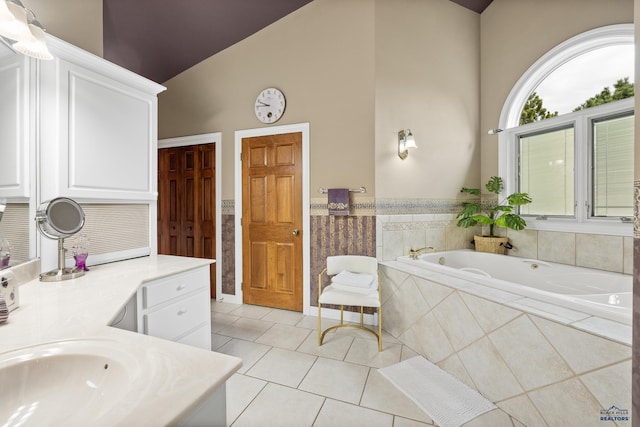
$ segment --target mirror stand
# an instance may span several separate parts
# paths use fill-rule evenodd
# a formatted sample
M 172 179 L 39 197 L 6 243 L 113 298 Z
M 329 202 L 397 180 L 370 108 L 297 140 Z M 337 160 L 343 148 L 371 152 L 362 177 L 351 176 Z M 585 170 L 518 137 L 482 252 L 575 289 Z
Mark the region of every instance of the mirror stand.
M 64 238 L 58 238 L 58 268 L 45 273 L 40 274 L 40 281 L 47 282 L 59 281 L 77 278 L 83 276 L 85 272 L 76 268 L 77 267 L 69 268 L 65 267 L 65 259 Z

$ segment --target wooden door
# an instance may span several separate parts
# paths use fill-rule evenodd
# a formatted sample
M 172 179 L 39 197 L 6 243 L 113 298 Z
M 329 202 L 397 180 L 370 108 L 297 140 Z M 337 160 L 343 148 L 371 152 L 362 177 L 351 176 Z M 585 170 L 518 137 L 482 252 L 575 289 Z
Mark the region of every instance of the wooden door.
M 243 301 L 246 303 L 298 311 L 302 311 L 302 153 L 302 132 L 246 138 L 242 139 L 242 173 L 243 193 L 242 197 L 243 289 Z
M 158 252 L 162 254 L 215 259 L 215 144 L 203 144 L 201 145 L 160 149 L 158 155 Z M 210 296 L 215 299 L 215 263 L 210 266 Z

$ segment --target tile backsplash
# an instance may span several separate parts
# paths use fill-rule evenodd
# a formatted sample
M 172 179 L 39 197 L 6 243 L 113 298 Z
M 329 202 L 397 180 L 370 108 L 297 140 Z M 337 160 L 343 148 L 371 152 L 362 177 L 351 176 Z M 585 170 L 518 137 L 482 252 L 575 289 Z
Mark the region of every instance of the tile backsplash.
M 632 274 L 633 264 L 633 237 L 578 233 L 527 230 L 518 231 L 508 230 L 507 235 L 514 248 L 507 252 L 512 256 L 536 259 L 628 274 Z M 397 214 L 376 216 L 376 226 L 377 258 L 381 261 L 393 260 L 399 256 L 408 254 L 409 250 L 430 246 L 439 251 L 468 248 L 472 249 L 473 235 L 481 232 L 480 228 L 463 229 L 456 226 L 455 213 L 425 214 Z

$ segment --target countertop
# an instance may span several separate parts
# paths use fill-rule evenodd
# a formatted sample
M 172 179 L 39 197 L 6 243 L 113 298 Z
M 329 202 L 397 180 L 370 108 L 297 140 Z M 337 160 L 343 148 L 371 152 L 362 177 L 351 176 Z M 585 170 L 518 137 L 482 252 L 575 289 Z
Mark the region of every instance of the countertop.
M 174 424 L 186 416 L 227 380 L 242 364 L 241 359 L 108 326 L 143 282 L 208 265 L 213 261 L 204 259 L 157 255 L 91 267 L 89 272 L 80 278 L 59 282 L 40 282 L 37 278 L 19 286 L 20 307 L 9 314 L 8 322 L 0 325 L 0 361 L 6 352 L 54 341 L 80 339 L 106 339 L 144 363 L 140 364 L 141 370 L 135 382 L 122 385 L 129 401 L 121 414 L 110 414 L 110 420 L 104 420 L 104 425 L 163 425 Z M 148 390 L 151 384 L 155 391 L 149 395 Z M 145 394 L 151 397 L 140 400 Z

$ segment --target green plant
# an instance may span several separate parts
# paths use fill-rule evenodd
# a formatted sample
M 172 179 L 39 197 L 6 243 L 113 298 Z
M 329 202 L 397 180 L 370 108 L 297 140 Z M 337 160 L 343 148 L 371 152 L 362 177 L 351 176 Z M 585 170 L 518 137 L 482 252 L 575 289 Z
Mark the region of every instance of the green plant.
M 515 211 L 515 207 L 531 203 L 533 199 L 526 193 L 513 193 L 505 198 L 501 203 L 491 202 L 484 204 L 480 201 L 468 202 L 462 202 L 462 209 L 457 216 L 458 219 L 457 226 L 465 228 L 472 227 L 478 224 L 489 226 L 489 236 L 494 238 L 494 226 L 502 227 L 520 231 L 526 227 L 526 221 L 519 215 Z M 484 186 L 489 192 L 498 196 L 504 187 L 502 178 L 497 176 L 492 176 Z M 481 189 L 463 187 L 460 191 L 466 193 L 477 196 L 481 195 Z

